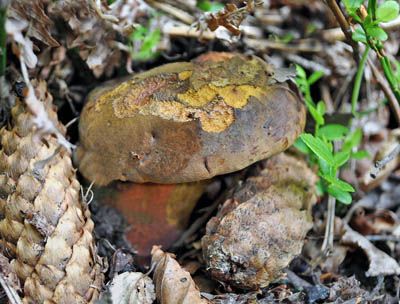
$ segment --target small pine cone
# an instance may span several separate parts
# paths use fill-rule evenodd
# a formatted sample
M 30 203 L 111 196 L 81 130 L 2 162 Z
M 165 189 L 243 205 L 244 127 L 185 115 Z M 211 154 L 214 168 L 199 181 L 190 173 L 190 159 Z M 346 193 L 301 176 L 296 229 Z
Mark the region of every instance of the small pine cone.
M 12 118 L 8 126 L 1 129 L 0 174 L 0 231 L 2 252 L 9 257 L 12 270 L 16 273 L 24 287 L 23 303 L 55 303 L 59 304 L 92 303 L 97 299 L 102 284 L 101 261 L 97 255 L 92 233 L 94 225 L 87 206 L 83 206 L 79 196 L 80 185 L 76 177 L 69 153 L 62 148 L 56 138 L 48 134 L 39 140 L 36 127 L 32 123 L 32 115 L 22 101 L 17 100 L 16 105 L 12 110 Z M 52 104 L 52 98 L 47 91 L 46 82 L 36 83 L 36 96 L 44 105 L 49 118 L 64 135 L 65 127 L 58 122 L 57 115 Z
M 222 206 L 217 215 L 208 222 L 206 229 L 206 234 L 202 239 L 203 254 L 209 271 L 214 278 L 239 288 L 257 290 L 280 278 L 283 270 L 296 255 L 300 254 L 306 234 L 312 226 L 311 206 L 316 202 L 315 187 L 318 178 L 307 166 L 304 162 L 282 153 L 268 160 L 268 167 L 258 176 L 249 178 Z

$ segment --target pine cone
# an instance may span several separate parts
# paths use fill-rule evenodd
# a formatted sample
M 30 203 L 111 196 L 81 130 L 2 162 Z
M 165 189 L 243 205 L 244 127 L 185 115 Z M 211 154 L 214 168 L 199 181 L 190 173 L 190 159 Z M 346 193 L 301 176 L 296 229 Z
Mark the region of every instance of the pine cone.
M 206 229 L 206 234 L 202 239 L 203 254 L 206 262 L 207 268 L 213 277 L 238 288 L 254 290 L 264 287 L 282 277 L 282 271 L 296 255 L 300 254 L 308 230 L 312 228 L 312 222 L 311 209 L 316 200 L 315 187 L 318 178 L 307 166 L 305 162 L 282 153 L 268 160 L 268 167 L 257 176 L 248 178 L 245 183 L 234 192 L 231 198 L 226 201 L 215 217 L 208 222 Z
M 0 153 L 0 224 L 1 248 L 4 254 L 8 256 L 12 270 L 16 273 L 24 287 L 23 303 L 69 303 L 93 303 L 98 297 L 102 282 L 100 258 L 96 254 L 96 248 L 92 234 L 94 224 L 90 218 L 90 211 L 82 203 L 79 196 L 80 185 L 76 177 L 69 153 L 62 148 L 55 137 L 46 134 L 40 141 L 36 128 L 32 123 L 32 115 L 22 101 L 17 100 L 16 105 L 12 110 L 11 123 L 0 131 L 2 149 Z M 65 127 L 58 122 L 57 115 L 52 104 L 52 96 L 48 94 L 45 81 L 36 83 L 36 95 L 43 104 L 49 117 L 62 133 L 65 134 Z

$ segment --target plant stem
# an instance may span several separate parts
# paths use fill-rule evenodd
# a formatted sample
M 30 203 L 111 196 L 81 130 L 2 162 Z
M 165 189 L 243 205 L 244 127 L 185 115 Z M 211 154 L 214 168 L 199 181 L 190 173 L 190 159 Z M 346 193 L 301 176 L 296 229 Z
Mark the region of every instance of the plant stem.
M 325 0 L 325 1 L 331 10 L 339 24 L 343 32 L 344 33 L 348 44 L 350 44 L 353 50 L 353 57 L 358 64 L 359 61 L 359 50 L 358 43 L 353 40 L 352 37 L 352 31 L 350 26 L 338 5 L 335 0 Z
M 370 48 L 367 44 L 366 48 L 362 56 L 362 58 L 358 67 L 355 80 L 352 96 L 351 105 L 352 109 L 352 113 L 355 117 L 356 115 L 355 107 L 356 105 L 358 100 L 361 83 L 364 70 L 366 62 Z
M 0 2 L 0 76 L 1 76 L 5 75 L 6 67 L 6 33 L 5 24 L 7 17 L 7 11 L 8 5 L 6 4 L 3 6 Z
M 389 60 L 386 55 L 385 57 L 380 58 L 380 61 L 383 68 L 384 74 L 386 78 L 387 79 L 391 89 L 393 92 L 398 102 L 400 103 L 400 91 L 398 87 L 397 86 L 395 78 L 393 74 L 393 69 L 392 71 L 391 65 Z

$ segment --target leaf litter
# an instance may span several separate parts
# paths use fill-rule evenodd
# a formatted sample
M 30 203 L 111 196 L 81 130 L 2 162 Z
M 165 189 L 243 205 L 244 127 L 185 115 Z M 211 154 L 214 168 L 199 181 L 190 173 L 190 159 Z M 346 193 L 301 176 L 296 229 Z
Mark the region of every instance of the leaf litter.
M 99 78 L 110 79 L 124 69 L 126 73 L 181 59 L 190 59 L 210 48 L 257 54 L 278 67 L 286 67 L 291 63 L 299 64 L 311 72 L 323 70 L 325 75 L 314 87 L 312 94 L 324 99 L 335 123 L 340 121 L 340 113 L 348 111 L 355 65 L 350 46 L 344 42 L 344 36 L 329 9 L 320 1 L 255 1 L 227 3 L 219 12 L 205 13 L 196 7 L 196 1 L 160 1 L 170 8 L 180 8 L 198 22 L 189 27 L 180 16 L 164 13 L 161 17 L 158 10 L 151 5 L 151 1 L 129 0 L 103 1 L 13 1 L 8 13 L 7 28 L 9 45 L 13 42 L 8 69 L 16 71 L 21 67 L 10 59 L 14 55 L 26 65 L 29 76 L 24 78 L 29 87 L 29 80 L 40 76 L 52 85 L 50 91 L 61 92 L 59 84 L 67 89 L 66 94 L 74 97 L 70 101 L 80 113 L 83 98 L 94 84 L 100 84 Z M 191 299 L 189 303 L 312 303 L 311 298 L 321 303 L 355 301 L 370 303 L 386 303 L 398 299 L 400 244 L 398 217 L 400 213 L 398 196 L 399 186 L 398 159 L 396 158 L 381 171 L 382 178 L 371 180 L 368 175 L 375 161 L 384 158 L 398 142 L 396 126 L 386 105 L 382 104 L 383 96 L 374 78 L 371 68 L 367 65 L 365 74 L 368 84 L 362 87 L 359 111 L 371 112 L 353 120 L 353 128 L 362 127 L 364 135 L 361 148 L 371 153 L 371 158 L 352 162 L 342 173 L 342 178 L 356 186 L 356 206 L 354 210 L 345 207 L 336 209 L 337 224 L 333 254 L 322 262 L 313 264 L 319 257 L 318 253 L 323 231 L 326 207 L 322 197 L 314 208 L 314 227 L 308 238 L 305 251 L 289 267 L 296 277 L 305 279 L 312 286 L 323 286 L 330 294 L 326 295 L 319 288 L 314 297 L 309 289 L 295 290 L 291 281 L 284 278 L 256 292 L 246 292 L 220 282 L 212 293 L 200 293 L 189 273 L 181 268 L 173 255 L 155 248 L 153 252 L 153 279 L 159 303 L 177 303 L 177 299 Z M 195 234 L 174 252 L 184 265 L 193 261 L 205 265 L 200 251 L 199 241 L 204 233 L 204 226 L 198 228 Z M 149 58 L 139 61 L 132 59 L 132 51 L 144 49 L 143 40 L 131 41 L 132 33 L 140 26 L 149 27 L 149 32 L 159 29 L 160 35 L 148 49 Z M 144 275 L 150 268 L 144 264 L 136 264 L 142 272 L 135 274 L 129 285 L 132 291 L 126 293 L 140 295 L 150 304 L 153 298 L 150 279 Z M 40 129 L 57 135 L 57 131 L 41 113 L 34 96 L 29 95 L 30 88 L 27 97 Z M 399 32 L 388 29 L 387 52 L 394 58 L 399 55 Z M 350 274 L 350 263 L 367 258 L 367 268 L 356 270 Z M 66 120 L 75 118 L 69 109 L 61 103 L 59 114 Z M 233 185 L 229 176 L 218 178 L 222 185 L 219 193 Z M 226 40 L 207 34 L 224 27 Z M 256 175 L 266 165 L 262 162 L 252 167 L 248 174 Z M 196 267 L 193 274 L 209 279 L 204 267 Z M 76 66 L 77 61 L 91 73 L 86 81 L 81 69 Z M 75 144 L 77 140 L 72 127 L 70 139 Z M 58 138 L 69 149 L 74 147 L 64 139 Z M 125 243 L 110 239 L 111 243 L 130 247 Z M 23 77 L 6 80 L 13 85 Z M 165 22 L 175 25 L 171 28 L 161 26 Z M 286 74 L 275 77 L 291 77 L 291 69 Z M 115 283 L 114 290 L 126 288 Z M 379 284 L 379 277 L 384 277 L 385 284 Z M 11 285 L 18 291 L 18 285 L 12 280 Z M 116 276 L 128 277 L 128 271 Z M 194 217 L 202 215 L 200 207 Z M 185 34 L 194 29 L 189 39 Z M 179 33 L 177 25 L 186 30 Z M 213 37 L 208 43 L 203 37 Z M 122 236 L 124 231 L 113 235 Z

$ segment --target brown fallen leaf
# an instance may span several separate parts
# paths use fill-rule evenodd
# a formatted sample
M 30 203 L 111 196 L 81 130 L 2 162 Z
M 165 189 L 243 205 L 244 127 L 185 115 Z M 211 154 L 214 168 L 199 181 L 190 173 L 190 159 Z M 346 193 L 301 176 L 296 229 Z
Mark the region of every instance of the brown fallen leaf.
M 178 303 L 185 304 L 206 304 L 211 302 L 201 297 L 200 293 L 189 273 L 183 269 L 175 259 L 174 255 L 170 253 L 166 253 L 161 250 L 159 246 L 153 246 L 152 253 L 152 267 L 155 267 L 153 278 L 154 283 L 156 286 L 156 296 L 159 303 L 164 304 L 174 304 Z
M 341 238 L 341 242 L 345 244 L 350 245 L 356 246 L 363 250 L 367 257 L 369 261 L 369 268 L 365 275 L 368 277 L 382 275 L 400 275 L 400 267 L 396 260 L 390 256 L 373 245 L 372 243 L 359 233 L 350 228 L 351 227 L 344 223 L 343 228 L 344 233 Z
M 126 272 L 121 274 L 114 278 L 112 283 L 110 287 L 111 295 L 113 303 L 124 304 L 150 304 L 154 302 L 155 298 L 155 292 L 153 283 L 151 279 L 146 275 L 142 273 L 138 272 Z

